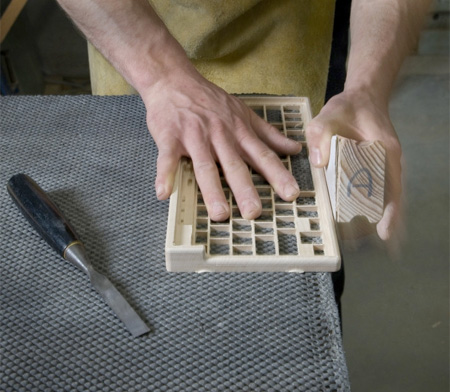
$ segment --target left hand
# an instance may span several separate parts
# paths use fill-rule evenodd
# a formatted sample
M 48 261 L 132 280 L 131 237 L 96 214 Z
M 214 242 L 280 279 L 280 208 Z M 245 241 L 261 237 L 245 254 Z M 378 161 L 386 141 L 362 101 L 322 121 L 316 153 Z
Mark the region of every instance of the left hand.
M 378 140 L 382 142 L 386 152 L 384 214 L 377 226 L 378 236 L 383 240 L 392 239 L 399 229 L 401 218 L 402 202 L 401 159 L 402 153 L 399 139 L 389 118 L 387 102 L 378 102 L 369 92 L 353 91 L 346 91 L 331 98 L 315 118 L 310 121 L 306 129 L 306 136 L 308 143 L 311 164 L 316 167 L 323 167 L 327 165 L 329 160 L 331 137 L 335 134 L 358 141 L 373 141 Z

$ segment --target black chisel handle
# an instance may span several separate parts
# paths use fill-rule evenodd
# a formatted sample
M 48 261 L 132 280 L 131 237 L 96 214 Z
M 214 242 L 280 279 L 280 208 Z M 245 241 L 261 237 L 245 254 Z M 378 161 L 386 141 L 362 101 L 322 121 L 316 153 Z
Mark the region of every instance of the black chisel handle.
M 35 229 L 48 243 L 55 250 L 64 258 L 64 252 L 69 245 L 79 239 L 75 232 L 61 212 L 48 196 L 33 179 L 24 174 L 17 174 L 10 178 L 7 185 L 7 189 L 10 195 L 18 207 L 29 222 Z

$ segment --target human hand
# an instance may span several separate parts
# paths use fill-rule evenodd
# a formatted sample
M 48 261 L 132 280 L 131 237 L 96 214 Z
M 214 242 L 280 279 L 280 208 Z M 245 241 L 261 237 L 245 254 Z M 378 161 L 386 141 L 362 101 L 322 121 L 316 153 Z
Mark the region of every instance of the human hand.
M 327 165 L 329 158 L 331 137 L 335 134 L 358 141 L 381 141 L 386 151 L 385 184 L 384 210 L 383 217 L 377 225 L 377 233 L 382 240 L 392 239 L 399 231 L 401 220 L 402 200 L 401 195 L 402 191 L 401 176 L 401 148 L 400 143 L 389 117 L 387 103 L 381 103 L 368 93 L 364 92 L 348 92 L 344 92 L 330 99 L 318 115 L 306 127 L 306 136 L 312 165 L 316 167 L 323 167 Z
M 254 112 L 239 100 L 195 73 L 172 75 L 170 79 L 162 80 L 155 84 L 147 94 L 141 94 L 147 109 L 147 121 L 148 127 L 159 149 L 155 187 L 158 198 L 162 200 L 170 196 L 178 163 L 182 155 L 191 157 L 195 174 L 211 220 L 222 221 L 229 217 L 230 211 L 222 189 L 216 162 L 220 163 L 224 176 L 234 195 L 242 216 L 247 219 L 253 219 L 259 216 L 262 208 L 260 199 L 251 179 L 247 164 L 251 166 L 269 182 L 280 197 L 287 201 L 293 201 L 299 194 L 299 188 L 293 176 L 282 163 L 277 154 L 289 155 L 298 153 L 301 149 L 301 144 L 287 138 L 276 129 L 257 116 Z

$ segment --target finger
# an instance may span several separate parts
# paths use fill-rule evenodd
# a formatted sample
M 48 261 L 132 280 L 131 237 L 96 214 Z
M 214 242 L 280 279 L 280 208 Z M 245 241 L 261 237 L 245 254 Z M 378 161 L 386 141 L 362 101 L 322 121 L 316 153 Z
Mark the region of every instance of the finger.
M 197 148 L 196 151 L 190 152 L 197 182 L 200 189 L 207 208 L 208 214 L 211 220 L 216 221 L 223 221 L 229 217 L 229 205 L 225 197 L 222 187 L 217 166 L 211 154 L 207 149 Z
M 394 232 L 396 231 L 396 227 L 401 227 L 401 214 L 402 206 L 401 199 L 402 189 L 401 166 L 401 150 L 400 145 L 396 142 L 394 142 L 394 146 L 390 147 L 386 152 L 385 183 L 385 206 L 382 219 L 380 221 L 377 225 L 377 230 L 379 237 L 383 240 L 389 240 Z
M 302 144 L 285 136 L 284 134 L 251 111 L 251 127 L 264 143 L 275 151 L 279 154 L 293 155 L 299 153 L 302 148 Z
M 331 139 L 333 134 L 335 133 L 333 129 L 333 124 L 329 121 L 320 116 L 320 113 L 315 119 L 311 120 L 307 126 L 305 131 L 309 154 L 309 158 L 312 165 L 319 168 L 327 165 L 329 160 Z
M 390 239 L 394 230 L 395 221 L 397 220 L 398 216 L 398 207 L 393 203 L 388 203 L 385 207 L 382 219 L 378 222 L 377 227 L 377 232 L 380 238 L 385 241 Z
M 175 177 L 179 161 L 181 157 L 180 150 L 178 146 L 178 142 L 169 139 L 159 147 L 157 162 L 157 173 L 155 181 L 155 189 L 158 200 L 163 200 L 168 198 L 172 192 Z
M 272 186 L 277 194 L 283 199 L 287 201 L 292 201 L 299 195 L 300 190 L 296 181 L 292 174 L 288 171 L 279 158 L 276 153 L 272 150 L 260 140 L 254 136 L 249 135 L 248 137 L 241 140 L 241 148 L 245 151 L 247 159 L 250 165 L 262 175 Z
M 242 216 L 246 219 L 249 220 L 257 218 L 261 213 L 262 207 L 260 199 L 255 187 L 252 181 L 248 166 L 226 140 L 222 140 L 217 144 L 216 155 L 218 156 L 225 178 L 233 193 Z

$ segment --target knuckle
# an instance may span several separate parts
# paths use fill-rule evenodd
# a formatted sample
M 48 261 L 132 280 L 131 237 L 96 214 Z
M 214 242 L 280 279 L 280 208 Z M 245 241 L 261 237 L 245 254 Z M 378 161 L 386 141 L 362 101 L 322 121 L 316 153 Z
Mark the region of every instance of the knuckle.
M 306 127 L 305 131 L 306 135 L 310 138 L 319 137 L 323 134 L 324 130 L 324 128 L 322 124 L 317 121 L 313 120 L 312 119 Z
M 240 146 L 251 145 L 252 145 L 258 141 L 258 138 L 246 128 L 242 128 L 239 133 L 238 136 L 238 142 Z
M 261 163 L 264 164 L 272 163 L 273 161 L 278 159 L 278 158 L 277 154 L 273 151 L 269 149 L 264 149 L 259 152 L 258 156 Z
M 223 131 L 227 126 L 226 122 L 222 119 L 216 116 L 213 117 L 208 120 L 208 121 L 212 129 L 216 131 Z
M 165 161 L 172 158 L 175 155 L 173 150 L 165 149 L 160 149 L 158 153 L 157 160 L 157 162 L 160 162 Z
M 260 200 L 256 191 L 255 187 L 253 183 L 251 183 L 246 186 L 241 187 L 236 193 L 242 198 L 249 198 L 253 199 L 258 203 L 260 203 Z
M 247 170 L 247 167 L 242 160 L 238 159 L 230 159 L 223 163 L 222 162 L 222 167 L 225 172 L 225 174 L 231 174 L 235 173 L 239 171 L 243 171 L 243 169 Z
M 194 168 L 196 173 L 200 175 L 210 172 L 215 172 L 217 171 L 217 167 L 214 161 L 194 161 Z

